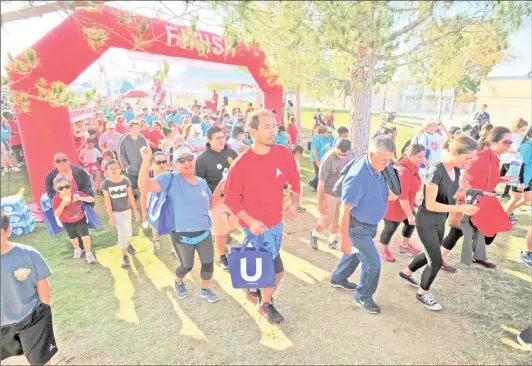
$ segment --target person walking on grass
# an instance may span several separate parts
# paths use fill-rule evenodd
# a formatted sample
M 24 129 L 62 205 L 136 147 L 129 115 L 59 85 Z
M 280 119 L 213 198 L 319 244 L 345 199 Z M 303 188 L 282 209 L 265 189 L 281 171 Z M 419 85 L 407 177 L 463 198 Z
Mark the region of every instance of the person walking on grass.
M 214 248 L 211 231 L 211 220 L 209 216 L 209 209 L 213 209 L 219 202 L 226 181 L 221 181 L 212 194 L 207 183 L 204 179 L 195 176 L 195 169 L 196 159 L 190 148 L 182 147 L 175 151 L 175 156 L 177 171 L 164 173 L 150 179 L 149 174 L 149 169 L 152 159 L 152 151 L 148 148 L 140 149 L 143 158 L 139 178 L 140 188 L 144 195 L 150 192 L 165 192 L 171 208 L 174 220 L 173 227 L 170 237 L 174 248 L 179 258 L 180 263 L 175 272 L 175 286 L 176 296 L 181 299 L 188 297 L 188 290 L 183 281 L 186 275 L 192 270 L 197 252 L 201 263 L 201 285 L 200 298 L 204 299 L 211 303 L 217 302 L 220 298 L 210 289 L 214 268 Z
M 1 291 L 1 322 L 0 353 L 2 361 L 10 357 L 24 355 L 30 365 L 51 365 L 51 359 L 57 353 L 58 349 L 54 334 L 50 301 L 50 287 L 48 278 L 53 274 L 48 265 L 39 252 L 31 247 L 9 241 L 12 230 L 10 226 L 10 219 L 8 213 L 2 213 L 0 217 L 1 257 L 0 275 Z
M 416 226 L 419 237 L 425 249 L 422 253 L 418 254 L 406 268 L 399 272 L 399 277 L 404 279 L 411 285 L 419 288 L 415 298 L 430 310 L 439 311 L 442 307 L 429 292 L 431 286 L 443 264 L 442 254 L 440 249 L 445 233 L 445 224 L 449 213 L 458 212 L 470 215 L 477 214 L 479 207 L 467 204 L 461 205 L 456 205 L 456 194 L 459 188 L 460 169 L 470 163 L 477 153 L 478 145 L 476 141 L 470 137 L 464 136 L 458 136 L 449 143 L 449 155 L 440 162 L 432 165 L 427 172 L 423 193 L 423 200 L 416 216 Z M 425 267 L 420 281 L 412 274 L 422 268 Z
M 317 193 L 318 197 L 318 209 L 320 213 L 320 217 L 317 224 L 310 234 L 310 246 L 315 249 L 318 249 L 318 234 L 327 228 L 329 231 L 328 247 L 335 248 L 338 243 L 337 232 L 338 234 L 339 213 L 341 198 L 333 192 L 333 188 L 340 177 L 340 173 L 345 166 L 355 157 L 351 151 L 351 142 L 346 139 L 338 139 L 335 144 L 335 148 L 325 155 L 321 163 Z
M 320 126 L 318 130 L 318 134 L 313 137 L 311 143 L 310 160 L 314 166 L 315 175 L 313 179 L 308 183 L 309 188 L 312 192 L 316 192 L 319 179 L 319 172 L 320 162 L 323 157 L 326 153 L 325 148 L 329 141 L 328 128 L 327 126 Z
M 92 264 L 96 262 L 91 250 L 91 239 L 89 235 L 89 230 L 84 209 L 81 202 L 92 203 L 96 202 L 93 196 L 89 196 L 82 192 L 72 190 L 72 186 L 67 176 L 57 175 L 53 182 L 53 186 L 57 193 L 52 200 L 52 207 L 55 215 L 62 224 L 74 248 L 73 259 L 79 259 L 82 255 L 82 250 L 79 245 L 79 238 L 81 238 L 86 254 L 87 263 Z
M 516 154 L 517 150 L 520 146 L 523 140 L 523 138 L 528 126 L 528 122 L 522 118 L 518 118 L 511 126 L 512 138 L 512 146 L 507 153 L 501 155 L 500 158 L 501 161 L 500 176 L 504 176 L 508 173 L 510 165 Z M 510 194 L 511 186 L 507 184 L 505 187 L 501 198 L 505 200 L 511 200 Z
M 342 202 L 340 208 L 340 216 L 341 250 L 344 254 L 331 277 L 330 284 L 335 287 L 340 287 L 351 291 L 356 290 L 354 304 L 371 314 L 380 313 L 380 308 L 375 302 L 373 298 L 378 286 L 380 276 L 381 264 L 380 257 L 373 241 L 376 234 L 378 224 L 383 218 L 387 210 L 388 199 L 397 199 L 394 195 L 390 193 L 382 171 L 391 163 L 395 149 L 395 144 L 391 138 L 383 136 L 378 136 L 370 142 L 369 153 L 354 162 L 348 169 L 342 181 Z M 362 266 L 359 285 L 348 281 L 349 277 L 354 273 L 361 262 Z
M 200 178 L 204 179 L 207 183 L 211 192 L 214 193 L 216 189 L 224 178 L 224 171 L 229 170 L 233 162 L 238 156 L 237 152 L 226 145 L 225 134 L 221 127 L 216 126 L 207 129 L 207 139 L 206 150 L 198 156 L 195 166 L 195 175 Z M 212 220 L 212 232 L 215 238 L 216 247 L 218 251 L 221 269 L 228 269 L 228 262 L 226 254 L 226 242 L 231 240 L 230 235 L 234 230 L 238 228 L 238 219 L 229 209 L 222 198 L 213 208 L 210 212 Z
M 517 151 L 522 157 L 522 163 L 519 176 L 519 185 L 511 187 L 512 194 L 512 198 L 506 210 L 512 222 L 517 223 L 517 220 L 514 215 L 514 210 L 524 205 L 529 205 L 532 201 L 532 127 L 529 128 L 525 137 L 522 143 L 518 148 Z
M 274 260 L 274 268 L 276 275 L 276 287 L 247 292 L 247 296 L 250 301 L 259 304 L 258 312 L 273 324 L 281 324 L 285 319 L 274 306 L 272 300 L 272 296 L 283 276 L 284 266 L 279 252 L 283 237 L 283 215 L 288 218 L 296 215 L 299 204 L 299 195 L 301 190 L 300 177 L 295 161 L 290 151 L 283 146 L 275 145 L 276 123 L 273 114 L 266 110 L 256 110 L 249 115 L 247 123 L 253 140 L 251 148 L 245 151 L 234 163 L 230 170 L 224 192 L 226 205 L 233 213 L 237 215 L 248 239 L 257 240 L 262 234 L 265 244 L 263 248 L 271 253 Z M 290 193 L 291 199 L 290 205 L 283 206 L 285 182 L 291 187 Z
M 104 196 L 104 201 L 106 210 L 109 217 L 109 222 L 111 226 L 116 228 L 118 233 L 118 243 L 123 255 L 121 267 L 130 267 L 130 262 L 128 254 L 134 255 L 137 253 L 135 249 L 131 244 L 132 236 L 132 212 L 137 221 L 141 218 L 137 210 L 130 180 L 121 174 L 121 168 L 117 160 L 112 160 L 107 163 L 106 169 L 109 177 L 102 184 L 102 189 Z
M 501 177 L 499 168 L 500 164 L 499 156 L 507 152 L 513 143 L 511 132 L 508 128 L 501 126 L 497 126 L 490 131 L 486 136 L 480 139 L 479 144 L 480 150 L 474 159 L 462 171 L 460 185 L 466 189 L 471 188 L 485 192 L 489 194 L 493 192 L 498 183 L 506 183 L 506 177 Z M 442 270 L 453 274 L 457 271 L 455 267 L 451 266 L 447 260 L 448 253 L 453 249 L 457 242 L 464 235 L 463 228 L 464 224 L 460 224 L 461 228 L 451 227 L 449 233 L 443 240 L 441 250 L 443 261 Z M 485 238 L 481 245 L 476 245 L 474 249 L 474 253 L 473 257 L 467 256 L 468 259 L 461 263 L 469 265 L 473 264 L 488 269 L 496 269 L 497 265 L 487 259 L 486 245 L 490 245 L 494 240 L 496 236 Z M 465 243 L 473 239 L 472 235 L 477 236 L 476 229 L 472 227 L 470 223 L 466 223 L 467 228 L 470 233 L 465 239 Z M 474 234 L 470 234 L 472 230 Z
M 382 258 L 388 262 L 394 262 L 395 258 L 391 253 L 388 246 L 395 232 L 403 222 L 402 238 L 402 242 L 399 247 L 400 253 L 417 255 L 422 251 L 411 243 L 411 237 L 415 229 L 415 214 L 414 207 L 417 194 L 421 186 L 421 179 L 419 175 L 419 165 L 424 161 L 425 155 L 425 146 L 418 144 L 414 144 L 408 146 L 404 155 L 396 162 L 395 167 L 399 174 L 399 178 L 401 186 L 401 192 L 397 200 L 388 202 L 388 207 L 384 219 L 384 228 L 380 236 L 380 248 L 379 252 Z

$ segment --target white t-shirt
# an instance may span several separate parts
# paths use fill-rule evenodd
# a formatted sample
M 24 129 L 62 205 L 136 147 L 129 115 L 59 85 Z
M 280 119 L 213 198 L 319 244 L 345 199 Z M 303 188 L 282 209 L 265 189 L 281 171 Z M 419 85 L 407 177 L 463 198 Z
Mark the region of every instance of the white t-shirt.
M 195 149 L 205 148 L 206 144 L 205 138 L 202 136 L 198 136 L 196 137 L 189 137 L 187 140 L 187 144 Z M 196 157 L 202 152 L 197 152 L 195 153 Z
M 430 165 L 431 165 L 440 161 L 442 153 L 443 137 L 437 134 L 432 134 L 424 133 L 419 140 L 419 144 L 423 145 L 430 151 L 429 155 L 427 159 Z M 425 174 L 427 166 L 424 168 L 420 168 L 420 174 Z
M 230 138 L 227 142 L 231 147 L 231 149 L 232 149 L 238 153 L 240 156 L 241 152 L 240 149 L 245 145 L 244 143 L 234 138 Z
M 83 162 L 88 164 L 97 162 L 97 159 L 102 157 L 102 155 L 98 149 L 96 148 L 89 149 L 87 148 L 83 148 L 80 152 L 80 157 L 82 158 Z
M 511 147 L 512 149 L 517 151 L 517 150 L 521 144 L 523 139 L 523 135 L 519 133 L 512 133 L 512 142 L 513 142 Z M 501 163 L 506 164 L 512 163 L 511 162 L 515 156 L 515 154 L 511 153 L 505 153 L 500 156 Z

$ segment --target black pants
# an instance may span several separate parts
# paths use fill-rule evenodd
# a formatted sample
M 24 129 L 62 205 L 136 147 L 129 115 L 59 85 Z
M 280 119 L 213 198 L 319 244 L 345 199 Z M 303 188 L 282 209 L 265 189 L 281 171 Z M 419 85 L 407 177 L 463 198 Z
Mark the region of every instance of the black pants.
M 24 161 L 22 146 L 23 145 L 15 145 L 11 147 L 13 151 L 17 162 L 20 163 Z
M 503 177 L 506 175 L 509 170 L 509 163 L 505 163 L 507 164 L 502 164 L 500 171 L 500 176 Z M 503 195 L 509 195 L 509 194 L 511 187 L 510 185 L 506 185 L 504 189 Z
M 314 177 L 308 184 L 313 188 L 316 190 L 317 190 L 318 183 L 319 179 L 319 167 L 314 161 L 313 163 L 315 172 L 315 176 Z
M 464 236 L 462 230 L 457 228 L 451 227 L 449 232 L 442 242 L 442 247 L 450 251 L 453 249 L 460 238 Z M 485 236 L 485 241 L 486 245 L 490 245 L 494 240 L 496 236 L 490 237 Z
M 384 227 L 381 233 L 380 238 L 380 243 L 387 245 L 389 244 L 393 235 L 401 223 L 402 222 L 395 222 L 384 219 Z M 409 224 L 408 219 L 402 221 L 404 225 L 403 226 L 402 233 L 403 237 L 410 238 L 415 230 L 415 226 Z
M 419 237 L 424 247 L 424 252 L 417 255 L 407 267 L 413 272 L 414 272 L 426 265 L 421 278 L 420 288 L 426 291 L 429 291 L 431 285 L 435 279 L 443 263 L 440 247 L 444 237 L 445 229 L 445 220 L 432 226 L 427 226 L 417 227 Z

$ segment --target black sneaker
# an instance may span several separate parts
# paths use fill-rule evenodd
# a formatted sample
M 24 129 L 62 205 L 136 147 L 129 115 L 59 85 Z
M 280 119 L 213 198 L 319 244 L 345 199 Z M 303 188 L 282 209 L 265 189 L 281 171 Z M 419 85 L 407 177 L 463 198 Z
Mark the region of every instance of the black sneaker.
M 399 277 L 405 280 L 412 286 L 419 288 L 420 286 L 420 280 L 413 276 L 409 276 L 405 274 L 401 271 L 400 273 L 399 271 Z
M 246 292 L 246 296 L 248 300 L 249 301 L 256 305 L 261 303 L 262 298 L 260 289 L 257 289 L 253 291 L 249 289 L 247 289 Z
M 137 253 L 137 252 L 133 246 L 131 245 L 130 244 L 127 248 L 127 252 L 132 255 L 136 255 Z
M 130 265 L 130 261 L 128 256 L 126 255 L 124 255 L 123 258 L 121 265 L 121 267 L 129 267 Z
M 532 350 L 532 326 L 530 326 L 526 329 L 524 329 L 518 334 L 517 339 L 517 341 L 521 346 L 528 347 Z
M 443 264 L 442 265 L 441 270 L 446 272 L 449 273 L 456 273 L 457 271 L 457 269 L 449 264 L 446 260 L 443 260 Z
M 357 287 L 357 284 L 352 282 L 347 281 L 349 280 L 344 280 L 339 282 L 333 281 L 332 278 L 329 282 L 331 286 L 337 288 L 341 288 L 348 291 L 355 291 Z
M 316 192 L 317 189 L 309 184 L 308 183 L 308 187 L 310 191 L 315 192 Z
M 318 249 L 318 239 L 312 235 L 312 230 L 309 235 L 309 242 L 310 246 L 314 249 Z
M 501 199 L 504 200 L 510 200 L 511 198 L 512 197 L 508 194 L 503 194 L 502 196 L 501 194 Z
M 271 302 L 267 302 L 262 304 L 259 306 L 259 314 L 263 316 L 267 319 L 270 324 L 281 324 L 285 321 L 284 320 L 283 316 L 279 313 Z
M 380 313 L 381 309 L 380 308 L 372 299 L 366 300 L 357 300 L 356 297 L 353 301 L 354 304 L 360 307 L 368 313 L 371 314 L 376 314 Z
M 226 255 L 222 255 L 221 257 L 220 255 L 220 267 L 225 270 L 229 270 L 229 266 L 227 257 Z
M 497 269 L 497 265 L 494 263 L 487 260 L 473 260 L 473 263 L 471 264 L 478 266 L 488 269 Z
M 433 296 L 429 293 L 425 294 L 416 294 L 416 299 L 421 302 L 424 306 L 430 310 L 435 311 L 437 311 L 442 310 L 442 306 L 436 301 L 434 300 Z

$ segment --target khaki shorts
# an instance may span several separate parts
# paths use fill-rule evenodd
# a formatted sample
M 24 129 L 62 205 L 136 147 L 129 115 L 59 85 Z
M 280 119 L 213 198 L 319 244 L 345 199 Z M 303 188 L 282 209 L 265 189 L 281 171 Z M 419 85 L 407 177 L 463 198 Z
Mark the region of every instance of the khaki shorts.
M 225 204 L 221 201 L 210 211 L 210 215 L 213 222 L 212 233 L 215 236 L 219 236 L 228 235 L 239 227 L 239 221 L 236 215 L 233 214 Z
M 324 197 L 326 209 L 326 215 L 320 214 L 319 225 L 325 229 L 328 229 L 333 222 L 339 223 L 339 218 L 341 201 L 340 197 L 334 196 L 330 194 L 324 193 Z

